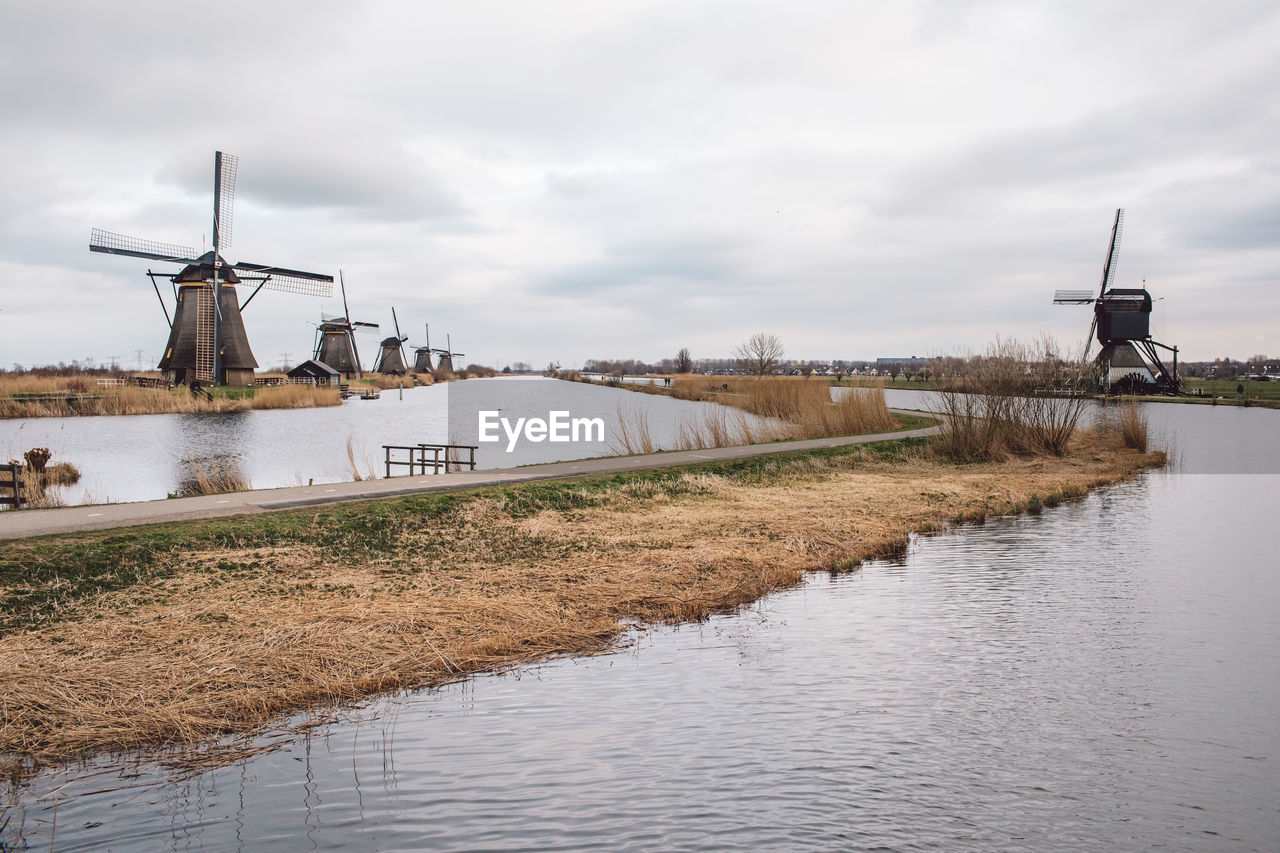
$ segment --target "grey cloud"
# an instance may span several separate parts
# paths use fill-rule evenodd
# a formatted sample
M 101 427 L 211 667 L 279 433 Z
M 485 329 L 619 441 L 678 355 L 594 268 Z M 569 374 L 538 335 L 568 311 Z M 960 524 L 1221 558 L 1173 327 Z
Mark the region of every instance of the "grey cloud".
M 377 143 L 343 146 L 266 147 L 259 143 L 244 153 L 234 152 L 241 158 L 236 200 L 269 209 L 327 209 L 377 222 L 429 222 L 446 227 L 465 224 L 466 211 L 455 192 L 449 191 L 424 163 L 408 152 Z M 189 157 L 180 164 L 163 168 L 157 175 L 160 182 L 173 185 L 195 195 L 212 196 L 213 156 L 209 151 L 202 166 Z

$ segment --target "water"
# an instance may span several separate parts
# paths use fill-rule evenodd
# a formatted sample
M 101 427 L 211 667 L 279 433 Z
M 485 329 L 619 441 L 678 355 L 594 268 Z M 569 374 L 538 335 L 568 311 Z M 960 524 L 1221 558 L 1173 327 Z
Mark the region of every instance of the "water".
M 177 491 L 194 466 L 231 461 L 257 489 L 352 480 L 348 441 L 361 474 L 383 476 L 383 446 L 449 442 L 459 412 L 474 412 L 480 400 L 507 416 L 546 416 L 550 410 L 565 410 L 583 417 L 601 417 L 606 423 L 606 440 L 592 443 L 522 443 L 508 454 L 505 443 L 483 448 L 476 457 L 480 469 L 616 454 L 619 420 L 642 412 L 647 418 L 655 441 L 667 448 L 674 448 L 680 423 L 719 406 L 537 377 L 478 380 L 383 392 L 379 400 L 349 399 L 339 407 L 216 414 L 41 418 L 0 421 L 0 454 L 13 459 L 32 447 L 50 447 L 54 461 L 70 461 L 81 470 L 82 481 L 60 493 L 66 504 L 120 502 L 161 499 Z
M 1271 532 L 1280 489 L 1278 476 L 1195 472 L 1248 467 L 1225 459 L 1224 446 L 1248 460 L 1271 452 L 1280 413 L 1165 405 L 1162 426 L 1179 445 L 1181 464 L 1052 510 L 915 540 L 906 557 L 833 578 L 823 574 L 734 616 L 646 635 L 614 656 L 565 661 L 378 702 L 357 719 L 326 726 L 251 761 L 181 780 L 145 762 L 120 769 L 107 762 L 35 779 L 6 813 L 8 843 L 48 850 L 56 808 L 57 850 L 463 849 L 892 849 L 897 850 L 1280 849 L 1280 587 Z M 1233 430 L 1204 433 L 1204 418 L 1218 416 Z

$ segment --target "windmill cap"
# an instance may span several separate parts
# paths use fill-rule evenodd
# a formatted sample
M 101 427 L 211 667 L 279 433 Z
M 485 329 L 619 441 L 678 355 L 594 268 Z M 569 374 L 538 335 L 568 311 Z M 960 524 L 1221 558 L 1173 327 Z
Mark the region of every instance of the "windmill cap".
M 213 278 L 215 256 L 220 264 L 218 271 L 219 279 L 225 283 L 232 284 L 237 284 L 241 281 L 231 266 L 220 256 L 216 256 L 213 251 L 209 251 L 197 258 L 197 262 L 186 266 L 175 278 L 176 283 L 201 282 L 207 281 Z

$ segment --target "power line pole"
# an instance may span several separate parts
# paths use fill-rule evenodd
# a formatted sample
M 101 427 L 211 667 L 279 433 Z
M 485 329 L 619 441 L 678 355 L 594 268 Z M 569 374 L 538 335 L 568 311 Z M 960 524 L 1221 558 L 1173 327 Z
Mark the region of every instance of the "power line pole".
M 289 369 L 291 352 L 284 352 L 279 354 L 281 356 L 285 371 Z

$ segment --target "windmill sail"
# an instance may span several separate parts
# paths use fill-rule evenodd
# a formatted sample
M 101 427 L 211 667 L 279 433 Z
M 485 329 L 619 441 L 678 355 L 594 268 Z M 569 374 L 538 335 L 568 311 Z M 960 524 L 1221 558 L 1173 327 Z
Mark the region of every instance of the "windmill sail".
M 236 180 L 238 169 L 238 156 L 216 152 L 215 157 L 215 192 L 214 243 L 216 250 L 220 255 L 231 245 L 232 239 L 234 203 Z
M 265 280 L 264 289 L 327 298 L 333 295 L 334 276 L 265 265 L 241 262 L 230 266 L 242 274 L 240 278 L 246 282 Z
M 89 251 L 180 263 L 192 263 L 197 255 L 196 250 L 189 247 L 152 241 L 93 228 L 91 234 Z

